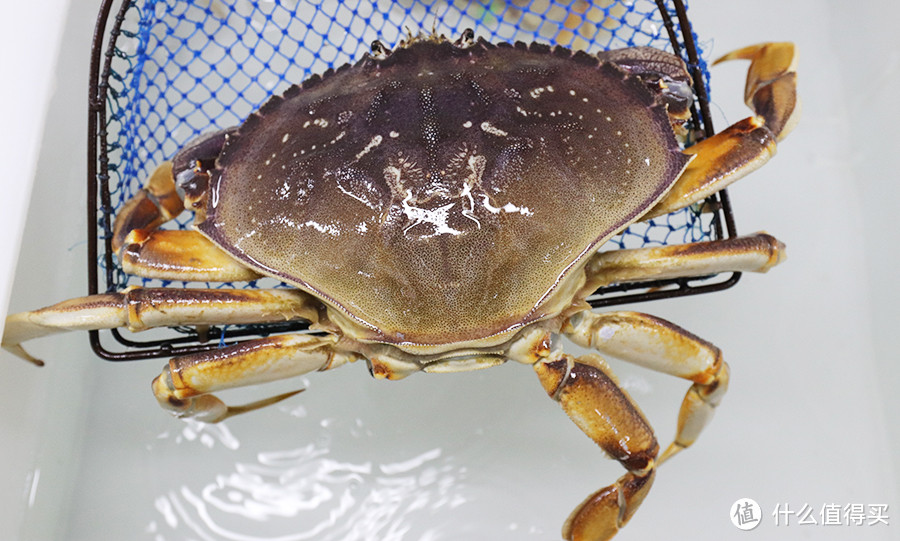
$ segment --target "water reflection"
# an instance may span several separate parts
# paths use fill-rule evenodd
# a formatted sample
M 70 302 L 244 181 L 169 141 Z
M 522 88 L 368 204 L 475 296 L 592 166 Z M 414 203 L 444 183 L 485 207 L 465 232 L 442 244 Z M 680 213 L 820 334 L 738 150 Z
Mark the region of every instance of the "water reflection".
M 461 478 L 465 472 L 435 448 L 396 462 L 384 464 L 343 462 L 335 459 L 329 449 L 314 443 L 296 449 L 258 453 L 254 463 L 236 462 L 231 472 L 218 475 L 206 485 L 199 488 L 184 485 L 156 498 L 155 506 L 162 519 L 149 523 L 148 532 L 158 541 L 173 539 L 294 541 L 299 540 L 347 541 L 379 539 L 384 541 L 437 540 L 447 538 L 439 533 L 434 521 L 442 509 L 457 507 L 466 501 L 460 490 Z M 221 423 L 211 430 L 209 424 L 191 428 L 192 437 L 204 444 L 214 438 L 226 445 L 238 443 Z
M 237 437 L 235 437 L 229 429 L 226 423 L 220 423 L 214 424 L 204 423 L 191 419 L 185 419 L 181 431 L 173 439 L 176 444 L 181 444 L 187 442 L 197 442 L 210 449 L 219 444 L 230 450 L 235 450 L 240 447 L 240 443 Z M 158 435 L 158 439 L 163 440 L 171 438 L 171 434 L 167 431 Z

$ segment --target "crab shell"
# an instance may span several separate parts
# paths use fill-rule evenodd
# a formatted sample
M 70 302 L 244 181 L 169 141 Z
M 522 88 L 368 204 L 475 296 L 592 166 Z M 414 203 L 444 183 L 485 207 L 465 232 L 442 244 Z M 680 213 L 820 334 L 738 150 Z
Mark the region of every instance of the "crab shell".
M 195 227 L 220 247 L 251 268 L 314 294 L 329 306 L 329 316 L 347 337 L 360 341 L 386 343 L 418 355 L 492 346 L 508 341 L 521 327 L 562 314 L 578 300 L 586 257 L 652 207 L 676 181 L 690 158 L 681 152 L 661 92 L 617 64 L 582 53 L 536 45 L 496 46 L 482 40 L 466 46 L 439 39 L 418 39 L 386 56 L 368 56 L 359 63 L 316 77 L 271 100 L 228 137 L 209 179 L 206 215 Z

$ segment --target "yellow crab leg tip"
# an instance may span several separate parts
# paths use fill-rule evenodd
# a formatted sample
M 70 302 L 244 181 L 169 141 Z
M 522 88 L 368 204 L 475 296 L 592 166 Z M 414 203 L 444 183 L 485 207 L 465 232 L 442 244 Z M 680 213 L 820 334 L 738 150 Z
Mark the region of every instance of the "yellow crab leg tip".
M 792 42 L 769 42 L 747 46 L 727 53 L 712 62 L 713 66 L 731 60 L 749 60 L 753 61 L 764 60 L 763 66 L 773 67 L 778 66 L 780 71 L 793 71 L 796 65 L 796 45 Z

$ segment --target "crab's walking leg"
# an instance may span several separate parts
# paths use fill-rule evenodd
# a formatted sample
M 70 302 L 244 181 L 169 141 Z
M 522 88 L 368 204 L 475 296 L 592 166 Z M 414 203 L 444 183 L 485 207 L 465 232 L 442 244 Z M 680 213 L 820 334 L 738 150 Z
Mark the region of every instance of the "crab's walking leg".
M 338 338 L 334 336 L 281 335 L 246 342 L 216 350 L 173 358 L 152 384 L 153 392 L 161 406 L 179 417 L 191 417 L 204 422 L 217 422 L 234 415 L 273 404 L 296 393 L 288 393 L 243 406 L 229 407 L 209 392 L 279 380 L 315 371 L 327 370 L 361 358 L 358 354 L 339 350 L 335 346 Z
M 614 312 L 597 314 L 586 310 L 569 317 L 561 331 L 574 342 L 584 347 L 590 347 L 604 354 L 694 382 L 684 398 L 679 414 L 676 436 L 660 458 L 659 464 L 692 444 L 712 417 L 715 407 L 719 404 L 727 389 L 728 379 L 728 366 L 723 360 L 719 348 L 671 323 L 653 316 L 635 312 Z
M 695 156 L 671 190 L 644 218 L 663 215 L 699 202 L 760 167 L 776 153 L 776 143 L 788 135 L 799 119 L 800 103 L 796 89 L 796 58 L 794 45 L 790 43 L 766 43 L 734 51 L 718 60 L 751 59 L 744 98 L 756 115 L 740 121 L 719 133 L 686 149 L 685 153 Z
M 784 244 L 767 233 L 758 233 L 750 235 L 719 240 L 658 247 L 618 250 L 602 252 L 593 256 L 586 266 L 587 290 L 593 291 L 600 287 L 614 283 L 631 282 L 710 275 L 722 272 L 765 272 L 786 258 Z
M 135 331 L 156 327 L 182 325 L 211 325 L 276 322 L 297 319 L 314 322 L 318 320 L 318 302 L 308 294 L 292 289 L 257 290 L 229 290 L 132 288 L 122 293 L 102 294 L 68 300 L 39 310 L 14 314 L 7 317 L 2 342 L 3 347 L 13 353 L 36 364 L 44 364 L 24 351 L 20 344 L 28 340 L 59 332 L 74 330 L 93 330 L 123 327 Z
M 576 358 L 558 352 L 535 364 L 534 368 L 546 392 L 558 402 L 576 425 L 608 454 L 620 462 L 628 471 L 613 484 L 603 488 L 588 497 L 571 513 L 563 528 L 563 537 L 569 541 L 598 541 L 610 539 L 632 516 L 650 489 L 655 471 L 655 460 L 659 447 L 651 427 L 626 392 L 622 389 L 603 360 L 594 355 Z

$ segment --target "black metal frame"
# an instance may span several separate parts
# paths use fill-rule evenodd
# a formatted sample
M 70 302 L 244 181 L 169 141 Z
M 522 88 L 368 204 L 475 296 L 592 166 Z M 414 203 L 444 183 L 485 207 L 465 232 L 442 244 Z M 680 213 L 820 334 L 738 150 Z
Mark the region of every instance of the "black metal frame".
M 107 36 L 107 27 L 115 0 L 102 0 L 93 38 L 90 71 L 88 109 L 88 198 L 87 203 L 88 223 L 88 289 L 91 296 L 100 292 L 99 254 L 100 228 L 98 201 L 103 209 L 104 228 L 109 231 L 111 208 L 109 185 L 109 162 L 106 145 L 107 97 L 112 60 L 115 54 L 115 44 L 131 0 L 122 0 Z M 276 324 L 242 327 L 231 329 L 211 328 L 201 336 L 197 331 L 172 338 L 139 342 L 127 339 L 117 330 L 110 331 L 117 343 L 129 349 L 122 351 L 111 351 L 101 343 L 99 331 L 90 331 L 90 343 L 96 354 L 105 360 L 119 361 L 166 357 L 204 351 L 219 347 L 220 343 L 232 344 L 248 337 L 257 337 L 275 333 L 304 330 L 309 327 L 303 322 L 288 322 Z M 587 300 L 592 307 L 601 307 L 712 292 L 730 288 L 738 282 L 741 273 L 733 272 L 723 279 L 720 275 L 620 284 L 600 288 Z M 698 96 L 699 111 L 694 108 L 692 112 L 707 137 L 714 134 L 702 72 L 699 67 L 699 58 L 683 0 L 673 0 L 678 25 L 682 32 L 684 51 L 693 70 L 694 86 Z M 737 235 L 727 191 L 723 190 L 708 200 L 707 205 L 717 215 L 713 220 L 716 238 L 729 238 Z M 683 55 L 673 20 L 663 0 L 655 0 L 676 54 Z M 111 237 L 103 234 L 105 245 L 106 291 L 114 286 L 114 266 L 112 258 Z

